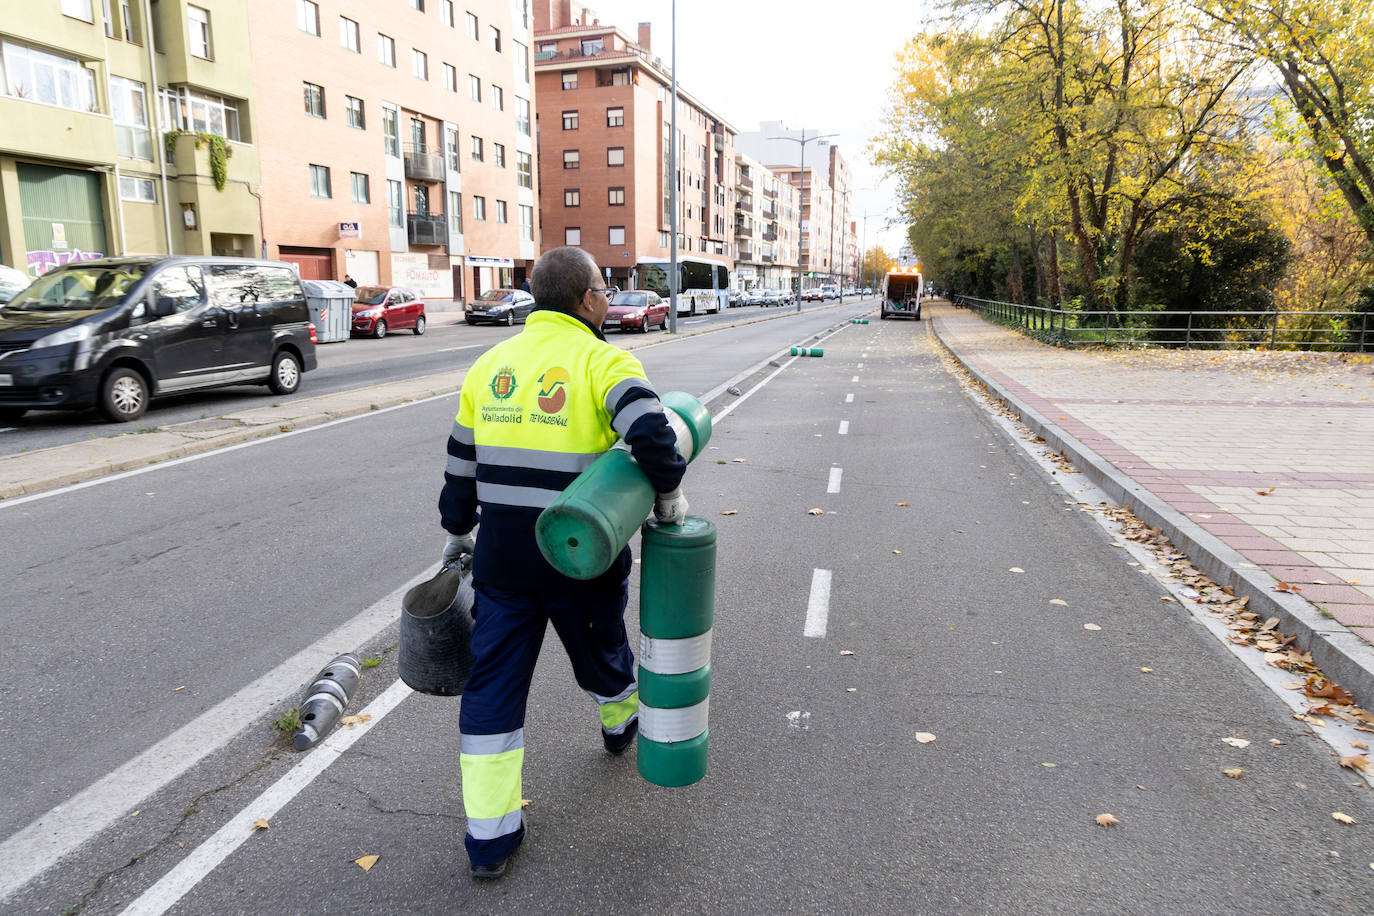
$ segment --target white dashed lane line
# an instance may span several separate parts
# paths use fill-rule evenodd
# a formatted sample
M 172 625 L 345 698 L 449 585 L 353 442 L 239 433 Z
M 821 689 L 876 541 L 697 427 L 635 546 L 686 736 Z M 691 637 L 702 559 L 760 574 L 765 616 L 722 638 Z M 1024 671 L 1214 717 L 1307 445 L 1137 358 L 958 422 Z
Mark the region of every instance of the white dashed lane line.
M 829 494 L 836 494 L 840 492 L 842 472 L 842 468 L 833 466 L 830 470 L 827 492 Z
M 856 375 L 851 378 L 851 382 L 857 382 L 859 381 L 859 377 L 860 376 Z
M 840 422 L 838 432 L 839 435 L 847 435 L 849 428 L 849 420 L 844 420 Z
M 803 636 L 813 638 L 824 638 L 826 633 L 831 579 L 831 571 L 826 569 L 814 569 Z
M 845 399 L 845 403 L 852 403 L 854 399 L 854 393 L 848 393 Z

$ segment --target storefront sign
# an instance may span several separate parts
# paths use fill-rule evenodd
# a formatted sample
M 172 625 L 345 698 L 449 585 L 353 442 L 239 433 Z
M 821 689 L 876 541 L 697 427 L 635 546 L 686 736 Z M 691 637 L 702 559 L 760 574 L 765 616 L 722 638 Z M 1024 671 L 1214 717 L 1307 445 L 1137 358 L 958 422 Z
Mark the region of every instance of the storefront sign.
M 361 223 L 356 222 L 339 222 L 339 239 L 349 238 L 361 239 Z
M 451 270 L 437 270 L 429 268 L 429 258 L 426 254 L 391 253 L 392 284 L 413 289 L 423 299 L 453 299 L 453 279 Z
M 468 266 L 477 267 L 514 267 L 514 258 L 471 256 L 470 254 L 466 259 Z

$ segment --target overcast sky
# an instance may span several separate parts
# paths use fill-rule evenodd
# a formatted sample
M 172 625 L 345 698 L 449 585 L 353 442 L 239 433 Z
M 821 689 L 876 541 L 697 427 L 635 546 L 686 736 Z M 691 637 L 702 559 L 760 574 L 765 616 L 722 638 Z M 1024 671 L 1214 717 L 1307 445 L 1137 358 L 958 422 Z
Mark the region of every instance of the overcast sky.
M 679 84 L 741 131 L 757 131 L 761 121 L 783 121 L 788 128 L 832 133 L 855 178 L 851 206 L 862 243 L 867 212 L 867 245 L 883 244 L 892 255 L 905 242 L 904 226 L 883 227 L 886 216 L 896 216 L 894 188 L 869 161 L 868 140 L 878 133 L 898 50 L 923 26 L 930 4 L 925 0 L 796 0 L 781 4 L 744 0 L 677 0 L 677 67 Z M 587 0 L 602 24 L 615 25 L 635 40 L 639 21 L 652 22 L 652 52 L 669 64 L 672 45 L 672 0 Z

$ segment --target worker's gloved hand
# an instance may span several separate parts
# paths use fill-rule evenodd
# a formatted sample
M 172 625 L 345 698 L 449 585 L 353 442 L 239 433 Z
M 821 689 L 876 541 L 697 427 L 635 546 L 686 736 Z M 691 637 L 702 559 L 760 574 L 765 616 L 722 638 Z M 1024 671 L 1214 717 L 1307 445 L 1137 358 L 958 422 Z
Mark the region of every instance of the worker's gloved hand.
M 680 525 L 685 521 L 689 505 L 680 488 L 668 493 L 661 493 L 657 495 L 654 507 L 654 514 L 657 521 L 662 524 Z
M 475 547 L 475 540 L 476 536 L 474 532 L 463 535 L 448 534 L 441 562 L 444 567 L 458 565 L 463 557 L 473 554 Z

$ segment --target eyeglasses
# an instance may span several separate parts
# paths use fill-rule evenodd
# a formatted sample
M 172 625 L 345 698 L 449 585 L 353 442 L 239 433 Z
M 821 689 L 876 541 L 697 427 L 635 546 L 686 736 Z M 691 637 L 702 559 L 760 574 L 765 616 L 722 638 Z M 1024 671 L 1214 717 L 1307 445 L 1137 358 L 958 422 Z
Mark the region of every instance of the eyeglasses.
M 613 287 L 600 288 L 594 287 L 589 289 L 590 292 L 598 292 L 609 299 L 619 291 Z

